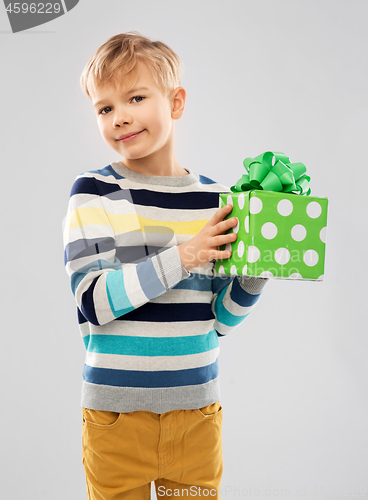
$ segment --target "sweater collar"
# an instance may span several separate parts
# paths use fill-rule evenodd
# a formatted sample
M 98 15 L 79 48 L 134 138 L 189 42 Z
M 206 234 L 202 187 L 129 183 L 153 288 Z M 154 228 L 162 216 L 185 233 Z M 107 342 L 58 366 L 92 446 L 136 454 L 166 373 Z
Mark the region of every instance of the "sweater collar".
M 143 174 L 133 171 L 129 169 L 120 161 L 115 162 L 111 162 L 111 167 L 120 175 L 131 180 L 141 183 L 146 184 L 158 185 L 173 186 L 186 186 L 194 183 L 198 181 L 199 177 L 198 173 L 194 171 L 189 169 L 184 169 L 189 173 L 186 175 L 176 177 L 168 176 L 156 176 Z

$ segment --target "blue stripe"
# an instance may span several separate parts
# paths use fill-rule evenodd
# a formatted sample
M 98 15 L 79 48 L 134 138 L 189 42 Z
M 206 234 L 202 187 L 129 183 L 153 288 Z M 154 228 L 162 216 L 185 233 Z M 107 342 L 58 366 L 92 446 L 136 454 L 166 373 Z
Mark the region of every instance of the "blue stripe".
M 88 352 L 107 354 L 129 355 L 140 356 L 177 356 L 202 353 L 206 352 L 218 347 L 218 339 L 215 330 L 203 335 L 180 337 L 142 337 L 111 335 L 105 335 L 93 334 L 84 338 L 85 343 L 88 343 Z
M 222 277 L 215 277 L 211 274 L 209 275 L 191 272 L 190 277 L 182 280 L 176 285 L 172 288 L 175 289 L 189 290 L 206 291 L 211 291 L 215 294 L 217 294 L 231 283 L 235 278 L 226 276 Z
M 89 171 L 86 173 L 94 173 L 108 177 L 109 176 L 113 176 L 116 180 L 123 179 L 125 178 L 119 174 L 113 169 L 111 165 L 109 165 L 101 169 Z
M 211 184 L 216 184 L 216 181 L 213 180 L 203 175 L 199 174 L 199 180 L 201 183 L 206 185 Z
M 85 177 L 81 177 L 81 178 L 76 179 L 73 185 L 70 193 L 70 197 L 71 197 L 77 194 L 85 194 L 98 195 L 99 193 L 97 189 L 96 182 L 94 178 Z
M 83 324 L 87 322 L 87 320 L 83 315 L 78 307 L 77 306 L 77 311 L 78 323 L 79 325 Z
M 90 336 L 89 335 L 87 336 L 82 337 L 82 338 L 84 345 L 84 346 L 86 350 L 88 349 L 88 345 Z
M 109 272 L 106 277 L 106 290 L 110 306 L 113 313 L 116 318 L 129 312 L 135 309 L 128 297 L 126 291 L 124 283 L 124 273 L 122 269 L 114 272 Z
M 182 280 L 173 287 L 173 289 L 191 290 L 202 291 L 207 291 L 205 292 L 211 291 L 212 277 L 211 275 L 202 274 L 198 273 L 193 273 L 191 272 L 188 278 Z
M 161 235 L 161 246 L 146 245 L 136 246 L 120 246 L 116 247 L 116 255 L 121 263 L 137 263 L 142 262 L 157 255 L 168 248 L 170 247 L 165 245 L 169 243 L 172 238 L 172 235 L 164 236 L 163 238 Z M 125 238 L 131 233 L 129 232 L 124 234 Z M 131 234 L 133 233 L 137 234 L 137 231 L 132 231 Z
M 243 289 L 240 285 L 238 279 L 235 279 L 233 285 L 230 295 L 231 299 L 239 305 L 243 307 L 250 307 L 254 305 L 258 300 L 261 294 L 255 294 L 257 295 L 250 294 Z
M 214 379 L 218 376 L 218 360 L 211 364 L 203 367 L 182 370 L 150 371 L 118 370 L 92 367 L 86 364 L 84 366 L 83 375 L 83 379 L 87 382 L 100 385 L 105 385 L 121 387 L 135 387 L 148 388 L 171 387 L 194 385 L 204 384 Z
M 224 296 L 226 292 L 226 287 L 217 297 L 215 303 L 214 310 L 218 321 L 223 324 L 230 327 L 234 327 L 241 323 L 248 315 L 249 313 L 242 316 L 237 316 L 233 315 L 224 307 L 223 302 Z
M 219 194 L 215 192 L 200 192 L 174 193 L 157 192 L 146 190 L 131 190 L 131 192 L 134 204 L 146 206 L 151 206 L 168 209 L 181 210 L 194 210 L 209 209 L 218 207 L 219 203 Z
M 120 320 L 152 322 L 177 322 L 206 321 L 214 319 L 210 303 L 155 303 L 147 302 L 147 303 L 121 317 Z
M 78 259 L 84 257 L 95 255 L 113 250 L 115 247 L 115 242 L 114 238 L 108 237 L 103 238 L 83 239 L 77 240 L 66 245 L 64 255 L 64 260 L 65 264 L 70 261 Z
M 99 277 L 96 277 L 93 281 L 89 287 L 87 291 L 82 294 L 81 303 L 81 311 L 83 315 L 88 321 L 94 325 L 99 325 L 96 314 L 93 297 L 94 291 L 95 286 Z
M 117 318 L 134 310 L 135 308 L 130 301 L 126 292 L 124 276 L 124 272 L 121 268 L 119 271 L 108 273 L 106 279 L 106 286 L 107 294 L 111 309 L 115 317 Z M 141 263 L 136 266 L 136 270 L 140 286 L 146 297 L 150 300 L 165 292 L 166 290 L 157 275 L 151 259 Z
M 214 294 L 218 294 L 234 280 L 234 277 L 230 277 L 226 276 L 226 277 L 217 276 L 213 278 L 212 283 L 212 290 Z
M 166 291 L 166 288 L 162 284 L 160 280 L 157 275 L 156 271 L 151 259 L 150 259 L 145 262 L 140 263 L 136 266 L 136 270 L 141 287 L 144 293 L 147 297 L 150 300 L 160 295 Z
M 82 267 L 71 275 L 71 287 L 74 295 L 80 283 L 87 274 L 91 272 L 98 271 L 105 269 L 113 269 L 117 270 L 121 269 L 121 264 L 116 258 L 114 263 L 108 262 L 104 260 L 100 259 L 88 264 Z
M 75 194 L 88 194 L 106 196 L 115 200 L 126 200 L 131 203 L 136 205 L 149 206 L 176 210 L 181 209 L 190 210 L 218 208 L 219 204 L 219 192 L 201 192 L 203 191 L 178 193 L 172 192 L 158 192 L 145 189 L 123 189 L 117 184 L 108 183 L 94 178 L 83 177 L 76 180 L 71 191 L 71 196 Z

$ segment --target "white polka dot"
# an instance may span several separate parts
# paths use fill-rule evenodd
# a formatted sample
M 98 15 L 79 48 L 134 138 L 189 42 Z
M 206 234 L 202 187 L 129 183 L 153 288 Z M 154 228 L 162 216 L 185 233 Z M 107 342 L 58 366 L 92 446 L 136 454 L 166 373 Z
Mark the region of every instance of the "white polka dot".
M 227 197 L 227 204 L 229 204 L 233 206 L 233 200 L 231 195 L 229 194 Z
M 309 217 L 314 219 L 319 217 L 322 211 L 322 209 L 320 204 L 314 201 L 308 204 L 306 210 Z
M 265 239 L 272 239 L 276 236 L 277 232 L 277 227 L 274 223 L 270 222 L 268 222 L 262 225 L 261 232 L 262 234 Z
M 317 281 L 323 281 L 324 279 L 324 275 L 320 275 L 317 279 Z
M 268 271 L 263 271 L 259 276 L 259 277 L 268 278 L 273 278 L 274 276 L 272 272 Z
M 315 250 L 311 249 L 309 250 L 308 250 L 304 253 L 303 258 L 304 261 L 307 266 L 311 267 L 316 265 L 319 259 L 318 253 Z
M 249 209 L 250 213 L 255 214 L 259 213 L 262 209 L 263 205 L 261 199 L 260 199 L 257 197 L 252 197 L 250 198 Z
M 292 238 L 296 241 L 303 241 L 306 236 L 307 232 L 304 226 L 300 224 L 296 224 L 291 230 L 291 234 Z
M 291 214 L 293 210 L 293 205 L 291 201 L 287 199 L 283 199 L 279 201 L 277 205 L 277 210 L 281 216 L 287 216 Z
M 231 251 L 232 247 L 231 249 L 231 244 L 230 242 L 226 244 L 225 247 L 225 251 Z
M 260 252 L 258 248 L 256 246 L 250 245 L 248 248 L 248 261 L 249 263 L 253 263 L 257 261 L 258 260 L 260 256 Z
M 298 273 L 293 273 L 289 275 L 288 278 L 289 279 L 302 279 L 302 275 Z
M 323 227 L 325 228 L 322 228 L 319 235 L 322 242 L 325 243 L 326 243 L 326 235 L 327 227 Z
M 233 230 L 233 232 L 237 233 L 239 229 L 239 220 L 237 217 L 237 225 L 232 228 Z
M 240 193 L 240 195 L 238 197 L 238 205 L 241 210 L 243 209 L 244 205 L 244 193 Z
M 237 274 L 237 270 L 235 265 L 232 265 L 230 271 L 230 272 L 232 275 L 236 275 Z
M 287 263 L 290 259 L 290 253 L 288 250 L 288 249 L 281 247 L 275 251 L 274 257 L 276 262 L 281 265 L 283 265 Z
M 244 220 L 244 224 L 245 230 L 248 234 L 249 232 L 249 216 L 247 215 Z
M 222 274 L 226 273 L 225 272 L 224 266 L 222 265 L 220 265 L 219 270 L 218 272 Z
M 244 243 L 242 240 L 240 240 L 237 248 L 237 252 L 239 257 L 241 258 L 243 256 L 245 248 Z
M 247 265 L 248 264 L 244 265 L 243 270 L 242 268 L 242 273 L 243 275 L 247 275 Z

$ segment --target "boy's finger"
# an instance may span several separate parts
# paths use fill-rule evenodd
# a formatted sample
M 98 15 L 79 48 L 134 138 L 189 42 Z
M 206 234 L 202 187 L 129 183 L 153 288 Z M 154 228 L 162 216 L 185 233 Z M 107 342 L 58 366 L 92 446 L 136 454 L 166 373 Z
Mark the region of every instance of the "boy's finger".
M 224 233 L 231 228 L 237 225 L 238 224 L 238 220 L 237 217 L 231 217 L 231 218 L 221 221 L 216 225 L 216 234 L 220 234 Z
M 231 204 L 227 204 L 216 212 L 212 218 L 212 224 L 215 225 L 220 221 L 223 220 L 226 215 L 231 212 L 231 211 L 233 207 Z
M 231 256 L 231 250 L 226 250 L 224 251 L 216 251 L 216 256 L 215 258 L 219 260 L 223 259 L 228 258 Z

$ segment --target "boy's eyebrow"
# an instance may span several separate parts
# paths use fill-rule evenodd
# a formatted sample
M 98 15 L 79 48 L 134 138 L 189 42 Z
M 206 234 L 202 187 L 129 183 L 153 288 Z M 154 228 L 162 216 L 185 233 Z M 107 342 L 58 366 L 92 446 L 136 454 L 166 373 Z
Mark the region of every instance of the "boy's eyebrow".
M 128 95 L 132 93 L 138 92 L 142 90 L 148 91 L 151 90 L 147 87 L 140 87 L 138 88 L 134 88 L 127 92 L 127 96 Z M 103 99 L 99 101 L 94 104 L 94 107 L 98 107 L 99 106 L 106 101 L 108 101 L 108 97 L 107 99 Z
M 143 90 L 147 90 L 148 92 L 149 88 L 147 87 L 138 87 L 140 88 L 135 88 L 127 92 L 127 94 L 140 91 Z

